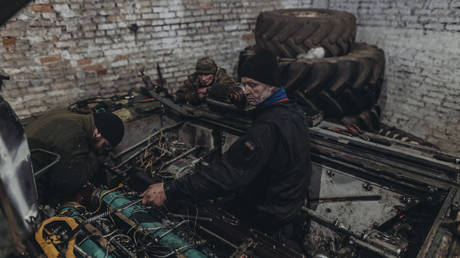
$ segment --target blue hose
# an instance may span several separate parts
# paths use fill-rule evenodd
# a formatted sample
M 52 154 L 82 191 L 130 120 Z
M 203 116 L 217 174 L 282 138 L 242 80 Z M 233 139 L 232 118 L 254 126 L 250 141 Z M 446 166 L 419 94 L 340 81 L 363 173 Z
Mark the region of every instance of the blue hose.
M 161 245 L 169 249 L 171 252 L 176 251 L 180 252 L 187 257 L 194 258 L 200 258 L 207 257 L 206 255 L 194 248 L 189 247 L 189 244 L 181 238 L 173 233 L 171 229 L 156 221 L 152 221 L 151 216 L 144 216 L 149 214 L 140 204 L 136 204 L 123 210 L 122 213 L 129 218 L 137 218 L 135 219 L 141 223 L 139 225 L 152 235 L 155 240 Z M 132 201 L 122 196 L 124 195 L 117 191 L 113 191 L 105 195 L 102 199 L 104 202 L 112 208 L 117 208 Z M 104 194 L 105 190 L 99 194 Z
M 106 258 L 104 257 L 110 258 L 114 258 L 114 256 L 110 255 L 106 256 L 106 251 L 97 244 L 97 243 L 90 239 L 86 239 L 83 243 L 79 244 L 79 247 L 83 250 L 90 256 L 94 258 Z M 64 207 L 66 208 L 61 209 L 60 211 L 61 213 L 65 211 L 68 212 L 72 212 L 69 215 L 75 219 L 77 219 L 81 214 L 74 208 Z M 83 231 L 81 230 L 78 232 L 80 233 Z

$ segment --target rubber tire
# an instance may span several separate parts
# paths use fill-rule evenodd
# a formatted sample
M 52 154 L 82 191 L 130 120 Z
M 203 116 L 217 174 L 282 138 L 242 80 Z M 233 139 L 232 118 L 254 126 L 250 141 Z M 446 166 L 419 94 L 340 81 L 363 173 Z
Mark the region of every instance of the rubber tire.
M 256 21 L 255 34 L 255 38 L 257 47 L 267 49 L 279 57 L 295 58 L 300 54 L 308 52 L 311 48 L 318 47 L 323 47 L 326 51 L 326 57 L 347 55 L 354 43 L 356 32 L 356 20 L 355 16 L 347 12 L 324 9 L 284 9 L 265 12 L 261 12 Z
M 280 59 L 280 66 L 282 70 L 282 75 L 285 87 L 289 96 L 298 100 L 298 95 L 301 94 L 318 108 L 324 112 L 325 118 L 341 119 L 346 115 L 358 115 L 362 112 L 371 108 L 377 101 L 379 97 L 384 76 L 385 65 L 384 52 L 380 49 L 374 46 L 362 43 L 356 43 L 348 55 L 340 57 L 332 57 L 328 58 L 300 60 L 292 62 L 292 59 Z

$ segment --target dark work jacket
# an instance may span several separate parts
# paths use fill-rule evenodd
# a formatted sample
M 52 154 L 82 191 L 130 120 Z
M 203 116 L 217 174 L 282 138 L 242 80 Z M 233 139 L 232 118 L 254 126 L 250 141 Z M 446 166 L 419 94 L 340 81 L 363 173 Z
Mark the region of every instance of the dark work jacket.
M 311 173 L 310 149 L 308 127 L 305 117 L 297 104 L 286 102 L 255 108 L 256 119 L 245 135 L 239 138 L 222 157 L 212 160 L 209 166 L 204 166 L 194 173 L 173 181 L 165 186 L 165 192 L 168 199 L 176 200 L 181 199 L 199 201 L 231 193 L 238 193 L 240 215 L 249 219 L 253 225 L 261 227 L 267 231 L 287 223 L 299 213 L 306 197 Z
M 91 142 L 93 131 L 95 127 L 93 116 L 77 114 L 64 110 L 54 110 L 44 114 L 26 127 L 26 133 L 28 140 L 29 146 L 31 150 L 39 148 L 49 151 L 57 153 L 61 156 L 59 162 L 38 178 L 38 189 L 42 199 L 46 198 L 63 197 L 75 194 L 88 179 L 92 178 L 98 169 L 98 161 L 96 156 L 91 147 Z M 53 156 L 39 152 L 32 152 L 32 159 L 35 172 L 50 163 L 54 158 Z

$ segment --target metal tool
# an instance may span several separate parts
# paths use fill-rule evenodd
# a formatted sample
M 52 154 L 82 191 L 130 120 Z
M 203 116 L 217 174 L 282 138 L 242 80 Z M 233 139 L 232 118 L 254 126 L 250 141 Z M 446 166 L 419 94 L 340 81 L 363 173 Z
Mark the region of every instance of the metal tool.
M 324 203 L 337 202 L 343 202 L 352 201 L 350 202 L 357 201 L 377 201 L 382 199 L 383 198 L 379 195 L 366 195 L 362 196 L 352 196 L 332 197 L 316 198 L 309 200 L 312 202 Z

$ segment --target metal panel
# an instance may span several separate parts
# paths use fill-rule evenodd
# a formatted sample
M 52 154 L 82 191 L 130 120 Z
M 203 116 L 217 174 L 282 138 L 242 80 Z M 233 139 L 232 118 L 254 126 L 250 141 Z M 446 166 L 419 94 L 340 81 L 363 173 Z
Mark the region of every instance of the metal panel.
M 24 136 L 24 131 L 15 114 L 8 103 L 0 97 L 0 178 L 11 201 L 15 213 L 18 219 L 18 223 L 23 226 L 26 231 L 32 232 L 34 226 L 30 223 L 37 215 L 37 203 L 38 197 L 35 183 L 27 140 Z
M 15 1 L 7 0 L 0 0 L 0 25 L 4 24 L 9 19 L 16 14 L 19 10 L 30 2 L 30 0 L 13 0 Z

